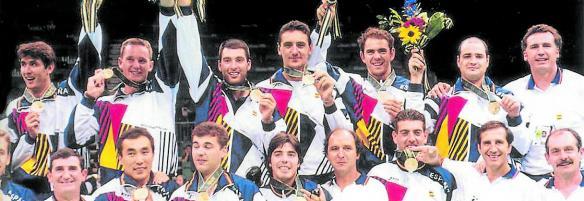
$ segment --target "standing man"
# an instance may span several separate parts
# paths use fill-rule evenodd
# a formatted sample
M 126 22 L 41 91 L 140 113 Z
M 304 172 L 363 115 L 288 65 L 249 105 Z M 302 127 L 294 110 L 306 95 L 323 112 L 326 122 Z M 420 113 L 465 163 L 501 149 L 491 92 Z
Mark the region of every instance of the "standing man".
M 123 133 L 119 138 L 116 145 L 118 152 L 117 154 L 121 164 L 124 168 L 122 175 L 116 177 L 96 190 L 93 194 L 90 200 L 102 201 L 117 200 L 131 201 L 138 200 L 168 200 L 172 192 L 178 188 L 178 185 L 172 181 L 157 183 L 154 177 L 154 173 L 152 170 L 154 155 L 154 139 L 147 129 L 143 128 L 131 128 Z
M 502 122 L 511 129 L 514 136 L 517 140 L 514 146 L 521 153 L 525 153 L 524 144 L 525 123 L 520 115 L 521 105 L 513 96 L 511 92 L 497 86 L 485 74 L 489 65 L 489 54 L 487 45 L 483 40 L 476 37 L 470 37 L 462 41 L 458 49 L 457 64 L 461 74 L 452 88 L 445 96 L 426 98 L 425 103 L 425 112 L 427 127 L 429 131 L 434 133 L 431 140 L 436 146 L 440 155 L 454 160 L 476 162 L 480 157 L 478 147 L 473 145 L 478 144 L 478 129 L 488 121 L 495 120 Z
M 496 121 L 489 121 L 482 125 L 478 132 L 478 144 L 476 144 L 485 163 L 486 169 L 486 173 L 480 173 L 473 167 L 473 163 L 453 160 L 442 156 L 438 153 L 437 147 L 427 146 L 412 147 L 412 150 L 421 152 L 417 156 L 418 160 L 430 165 L 439 165 L 450 171 L 455 176 L 457 183 L 457 187 L 465 193 L 465 200 L 492 200 L 490 201 L 505 200 L 524 201 L 541 200 L 540 195 L 536 192 L 541 192 L 541 187 L 536 186 L 535 182 L 516 169 L 514 165 L 508 164 L 508 158 L 511 151 L 514 136 L 504 123 Z
M 521 42 L 524 60 L 529 66 L 531 73 L 506 85 L 505 88 L 513 91 L 524 107 L 522 114 L 528 128 L 526 134 L 529 140 L 525 147 L 526 153 L 521 162 L 523 172 L 531 178 L 537 181 L 543 178 L 549 178 L 553 168 L 547 164 L 544 156 L 546 152 L 545 143 L 548 134 L 555 128 L 571 128 L 581 135 L 584 131 L 584 108 L 581 104 L 581 100 L 584 100 L 584 76 L 578 74 L 559 66 L 558 62 L 562 46 L 562 37 L 556 29 L 546 24 L 537 24 L 528 29 Z
M 8 132 L 0 129 L 0 189 L 1 187 L 0 196 L 0 200 L 23 201 L 35 198 L 35 194 L 29 189 L 20 185 L 16 184 L 9 180 L 5 176 L 6 172 L 6 168 L 10 162 L 10 136 Z
M 222 126 L 227 130 L 229 139 L 227 146 L 228 153 L 221 166 L 231 173 L 244 177 L 252 167 L 260 165 L 262 170 L 266 171 L 264 164 L 263 144 L 264 136 L 268 133 L 279 131 L 285 131 L 285 125 L 281 123 L 276 126 L 274 114 L 276 102 L 273 96 L 268 93 L 263 93 L 256 88 L 254 84 L 247 79 L 247 75 L 253 66 L 248 45 L 240 39 L 229 39 L 221 43 L 219 50 L 218 70 L 222 75 L 215 75 L 208 65 L 202 52 L 201 44 L 197 20 L 191 7 L 187 12 L 183 12 L 184 15 L 176 20 L 181 26 L 177 26 L 178 42 L 178 49 L 179 57 L 185 72 L 188 76 L 189 92 L 195 104 L 195 125 L 204 122 L 214 122 Z M 250 95 L 253 90 L 256 95 Z
M 568 128 L 564 128 L 562 129 L 554 130 L 549 136 L 546 141 L 546 152 L 545 157 L 548 162 L 553 168 L 553 176 L 545 183 L 544 200 L 549 201 L 569 201 L 584 200 L 584 171 L 580 169 L 582 161 L 582 157 L 584 157 L 584 150 L 582 147 L 582 137 L 575 131 Z
M 337 129 L 327 136 L 325 143 L 325 149 L 324 151 L 328 159 L 332 164 L 334 168 L 334 178 L 323 184 L 323 188 L 331 193 L 333 200 L 359 200 L 365 198 L 372 201 L 384 201 L 388 200 L 388 193 L 385 189 L 384 185 L 379 181 L 359 172 L 357 165 L 357 160 L 359 159 L 362 148 L 355 133 L 353 131 L 346 129 Z
M 83 158 L 78 153 L 71 149 L 67 148 L 61 148 L 51 155 L 51 161 L 49 165 L 49 172 L 47 176 L 50 183 L 53 189 L 53 195 L 44 201 L 82 201 L 89 198 L 81 195 L 81 187 L 87 176 L 87 171 L 83 166 Z
M 415 161 L 416 166 L 409 167 L 409 162 L 415 159 L 415 152 L 411 151 L 411 148 L 426 145 L 428 135 L 425 125 L 425 116 L 420 112 L 415 110 L 407 109 L 397 113 L 394 122 L 394 130 L 391 137 L 397 146 L 396 157 L 390 162 L 381 164 L 374 167 L 367 175 L 386 179 L 386 187 L 388 190 L 388 196 L 396 196 L 401 197 L 403 201 L 442 200 L 440 201 L 462 200 L 460 190 L 457 190 L 456 181 L 451 173 L 447 170 L 440 167 L 434 167 Z
M 283 67 L 276 71 L 270 78 L 259 83 L 258 87 L 265 92 L 271 94 L 276 101 L 276 119 L 283 119 L 286 126 L 286 133 L 295 136 L 300 142 L 300 157 L 305 159 L 302 164 L 298 175 L 305 178 L 320 183 L 328 180 L 333 168 L 322 152 L 326 134 L 336 128 L 343 128 L 352 129 L 352 125 L 339 109 L 345 107 L 339 102 L 335 102 L 334 81 L 325 71 L 310 72 L 307 67 L 308 62 L 313 46 L 309 37 L 310 29 L 305 23 L 294 20 L 283 25 L 280 30 L 278 40 L 278 54 L 282 57 Z
M 98 161 L 100 170 L 100 183 L 104 184 L 121 174 L 122 166 L 116 155 L 119 151 L 116 146 L 122 133 L 130 128 L 139 127 L 147 129 L 154 139 L 154 154 L 153 169 L 159 177 L 174 176 L 178 169 L 178 160 L 177 137 L 175 131 L 175 104 L 181 65 L 176 52 L 176 27 L 181 25 L 176 22 L 177 18 L 172 10 L 175 5 L 173 0 L 161 0 L 160 4 L 159 27 L 159 57 L 155 71 L 154 76 L 149 76 L 154 69 L 153 52 L 150 42 L 139 38 L 131 38 L 124 41 L 121 46 L 118 61 L 118 68 L 114 68 L 113 72 L 121 79 L 122 84 L 117 87 L 112 95 L 102 96 L 105 90 L 105 81 L 107 77 L 99 70 L 88 80 L 87 89 L 82 100 L 76 107 L 68 127 L 69 131 L 67 140 L 70 146 L 84 146 L 94 141 L 98 141 Z
M 374 166 L 383 162 L 392 160 L 396 146 L 393 142 L 391 133 L 395 129 L 391 126 L 398 112 L 406 108 L 424 111 L 422 78 L 425 68 L 425 61 L 421 51 L 413 50 L 407 66 L 410 73 L 410 80 L 404 77 L 396 75 L 391 63 L 395 57 L 394 39 L 388 31 L 374 27 L 370 27 L 363 32 L 357 41 L 360 49 L 359 53 L 361 60 L 367 67 L 368 74 L 365 79 L 359 75 L 345 72 L 340 67 L 335 67 L 327 63 L 327 72 L 336 80 L 335 87 L 339 92 L 355 130 L 365 148 L 362 160 L 361 168 L 366 172 Z M 324 55 L 316 58 L 326 58 Z M 326 51 L 319 51 L 319 53 L 326 53 Z
M 193 128 L 192 135 L 192 154 L 196 169 L 197 170 L 191 179 L 173 193 L 170 199 L 171 201 L 190 200 L 208 200 L 237 201 L 241 200 L 248 201 L 254 201 L 265 200 L 262 196 L 258 188 L 253 182 L 226 171 L 222 168 L 221 163 L 224 158 L 227 154 L 227 144 L 229 140 L 226 129 L 221 126 L 213 122 L 203 122 Z
M 288 200 L 293 201 L 303 198 L 307 200 L 312 200 L 321 198 L 320 194 L 323 194 L 322 201 L 331 199 L 330 194 L 326 191 L 322 190 L 317 184 L 309 180 L 298 178 L 298 171 L 302 162 L 302 158 L 299 157 L 300 146 L 297 139 L 293 136 L 283 132 L 281 132 L 273 137 L 269 144 L 267 160 L 266 162 L 269 169 L 270 180 L 268 184 L 260 188 L 260 190 L 266 199 L 272 201 L 283 201 Z
M 0 125 L 0 127 L 10 132 L 12 143 L 16 144 L 12 156 L 13 181 L 31 189 L 37 194 L 49 194 L 51 190 L 47 178 L 50 154 L 65 145 L 64 134 L 73 107 L 82 99 L 89 73 L 94 71 L 101 63 L 102 38 L 101 27 L 98 23 L 93 24 L 83 21 L 83 27 L 80 32 L 78 44 L 78 56 L 76 64 L 71 70 L 67 79 L 61 82 L 56 87 L 51 81 L 51 75 L 56 67 L 56 56 L 52 46 L 42 41 L 25 43 L 18 46 L 17 53 L 20 66 L 20 73 L 26 87 L 22 96 L 12 101 L 13 108 L 6 108 L 11 112 L 8 118 L 8 125 Z M 92 7 L 86 12 L 97 13 L 100 3 Z M 88 4 L 92 4 L 90 0 L 83 0 L 81 5 L 85 10 Z M 97 16 L 93 15 L 93 19 L 97 20 Z

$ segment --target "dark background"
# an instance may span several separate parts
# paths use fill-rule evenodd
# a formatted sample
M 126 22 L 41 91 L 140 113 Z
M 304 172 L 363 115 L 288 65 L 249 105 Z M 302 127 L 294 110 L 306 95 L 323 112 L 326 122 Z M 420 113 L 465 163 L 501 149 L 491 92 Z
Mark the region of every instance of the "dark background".
M 422 9 L 428 11 L 443 11 L 453 18 L 454 28 L 441 33 L 426 47 L 425 51 L 430 68 L 440 81 L 452 82 L 458 74 L 455 61 L 455 54 L 458 43 L 466 36 L 477 35 L 487 40 L 491 54 L 491 65 L 488 73 L 501 85 L 528 73 L 528 67 L 523 61 L 520 46 L 520 41 L 527 28 L 534 24 L 545 23 L 556 27 L 562 35 L 564 40 L 560 61 L 564 67 L 582 74 L 584 70 L 584 44 L 583 37 L 584 13 L 583 0 L 530 1 L 526 0 L 511 1 L 487 0 L 420 0 Z M 214 68 L 219 42 L 232 37 L 241 38 L 248 42 L 251 48 L 254 68 L 250 78 L 255 81 L 264 79 L 281 63 L 276 53 L 275 41 L 279 27 L 288 21 L 294 19 L 306 22 L 311 26 L 315 24 L 315 10 L 320 0 L 208 0 L 207 11 L 207 23 L 199 25 L 205 52 L 208 57 L 210 65 Z M 54 81 L 63 79 L 76 58 L 76 42 L 80 28 L 79 2 L 75 0 L 47 0 L 9 1 L 1 0 L 0 5 L 0 45 L 0 111 L 4 110 L 6 100 L 21 95 L 23 84 L 18 73 L 11 74 L 13 68 L 18 69 L 15 52 L 16 45 L 23 42 L 35 40 L 44 40 L 53 45 L 59 58 L 57 70 L 53 76 Z M 329 52 L 329 59 L 332 63 L 362 74 L 365 72 L 359 59 L 356 38 L 367 26 L 377 26 L 376 14 L 388 14 L 388 7 L 401 10 L 403 0 L 339 0 L 339 10 L 343 39 L 334 42 Z M 153 42 L 158 37 L 156 34 L 157 6 L 144 0 L 106 0 L 100 11 L 100 19 L 107 35 L 106 42 L 119 45 L 123 39 L 130 37 L 143 37 Z M 393 64 L 400 75 L 405 72 L 403 65 L 405 58 L 398 49 L 398 57 Z M 107 53 L 118 46 L 105 46 L 104 59 L 111 61 L 118 56 Z M 10 88 L 16 89 L 8 95 Z

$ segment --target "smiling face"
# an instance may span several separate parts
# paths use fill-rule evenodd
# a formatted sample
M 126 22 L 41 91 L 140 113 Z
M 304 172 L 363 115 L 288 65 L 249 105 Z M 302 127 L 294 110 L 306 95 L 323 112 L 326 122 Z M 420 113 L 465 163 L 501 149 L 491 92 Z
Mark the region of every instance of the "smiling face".
M 480 140 L 478 147 L 482 157 L 485 161 L 487 168 L 494 169 L 499 169 L 507 165 L 507 158 L 511 151 L 511 144 L 507 142 L 506 136 L 507 134 L 505 129 L 501 127 L 489 129 L 481 133 Z
M 56 159 L 52 161 L 52 166 L 47 176 L 49 181 L 51 184 L 55 193 L 64 193 L 73 192 L 80 193 L 81 184 L 85 181 L 87 174 L 87 170 L 81 169 L 79 159 L 75 155 L 70 157 Z
M 48 88 L 51 83 L 50 79 L 50 75 L 54 69 L 54 63 L 47 66 L 40 59 L 29 56 L 25 56 L 20 59 L 20 73 L 23 80 L 27 88 L 33 91 L 42 91 Z
M 201 173 L 204 177 L 213 173 L 216 169 L 220 167 L 222 159 L 227 155 L 227 150 L 226 146 L 221 146 L 219 142 L 219 138 L 216 136 L 206 135 L 202 136 L 192 135 L 192 153 L 193 161 L 197 170 Z
M 395 52 L 394 48 L 390 47 L 389 42 L 385 39 L 371 38 L 367 38 L 364 43 L 363 49 L 360 53 L 360 57 L 362 61 L 366 66 L 369 74 L 378 80 L 385 79 L 392 71 L 391 67 L 391 63 L 395 56 Z
M 560 55 L 559 49 L 556 45 L 554 41 L 554 36 L 549 32 L 541 32 L 539 33 L 535 33 L 527 37 L 525 50 L 523 52 L 523 56 L 525 61 L 529 63 L 531 71 L 540 73 L 553 72 L 557 67 L 557 61 Z
M 154 156 L 150 140 L 146 137 L 140 136 L 135 139 L 124 139 L 122 143 L 122 147 L 121 154 L 119 157 L 120 161 L 124 168 L 124 174 L 135 180 L 140 184 L 144 184 L 148 181 L 151 171 L 153 158 Z
M 151 50 L 146 46 L 138 44 L 129 44 L 122 48 L 122 52 L 118 60 L 118 65 L 123 75 L 128 79 L 136 83 L 143 83 L 148 78 L 148 73 L 152 71 L 153 67 L 153 62 L 151 59 Z
M 219 70 L 222 74 L 224 80 L 228 83 L 232 85 L 239 85 L 243 83 L 246 79 L 247 73 L 251 68 L 251 61 L 247 58 L 245 50 L 241 48 L 233 49 L 229 48 L 225 48 L 222 50 L 221 57 L 219 63 Z
M 578 148 L 577 139 L 570 132 L 564 131 L 559 131 L 558 133 L 554 133 L 550 135 L 547 141 L 547 147 L 548 151 L 545 155 L 547 162 L 551 165 L 554 170 L 554 175 L 571 175 L 579 172 L 579 170 L 582 158 L 584 155 L 584 148 Z
M 489 56 L 485 45 L 483 41 L 475 37 L 464 40 L 459 47 L 461 51 L 457 57 L 457 64 L 461 74 L 462 78 L 472 83 L 476 83 L 483 80 L 487 69 L 489 65 Z
M 291 143 L 286 143 L 281 146 L 275 149 L 272 153 L 271 157 L 269 161 L 269 167 L 271 168 L 272 176 L 279 181 L 287 184 L 294 183 L 294 179 L 296 178 L 297 172 L 300 166 L 299 160 L 299 156 Z
M 397 150 L 403 150 L 408 149 L 412 147 L 415 147 L 426 144 L 427 140 L 427 133 L 424 129 L 424 122 L 417 120 L 403 120 L 398 122 L 397 123 L 397 128 L 392 134 L 394 142 L 397 146 Z

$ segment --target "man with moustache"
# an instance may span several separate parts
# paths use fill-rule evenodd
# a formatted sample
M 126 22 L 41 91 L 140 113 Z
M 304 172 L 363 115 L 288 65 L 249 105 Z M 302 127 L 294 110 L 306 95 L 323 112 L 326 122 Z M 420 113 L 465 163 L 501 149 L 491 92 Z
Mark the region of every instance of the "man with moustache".
M 555 130 L 548 136 L 546 142 L 546 152 L 545 157 L 549 164 L 549 165 L 553 167 L 553 177 L 546 181 L 542 180 L 538 183 L 544 183 L 545 189 L 543 192 L 544 200 L 549 201 L 569 201 L 584 200 L 584 171 L 580 169 L 582 161 L 582 157 L 584 157 L 584 150 L 582 147 L 582 140 L 580 135 L 574 130 L 567 128 Z

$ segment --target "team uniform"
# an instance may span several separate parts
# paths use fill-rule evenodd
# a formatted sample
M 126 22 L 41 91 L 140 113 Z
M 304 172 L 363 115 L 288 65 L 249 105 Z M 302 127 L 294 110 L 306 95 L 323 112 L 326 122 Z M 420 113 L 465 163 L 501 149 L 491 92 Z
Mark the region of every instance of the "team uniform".
M 456 161 L 445 159 L 442 165 L 442 167 L 450 171 L 455 176 L 457 183 L 457 187 L 462 190 L 465 200 L 496 201 L 506 200 L 523 201 L 537 201 L 541 199 L 540 195 L 538 194 L 542 189 L 535 182 L 525 175 L 517 170 L 513 165 L 509 165 L 511 168 L 509 172 L 493 181 L 490 181 L 486 173 L 480 173 L 473 167 L 473 163 L 468 162 Z
M 361 200 L 365 198 L 370 201 L 388 201 L 388 193 L 382 183 L 376 179 L 367 176 L 362 173 L 354 183 L 347 186 L 341 190 L 337 184 L 334 178 L 326 182 L 326 183 L 321 186 L 330 193 L 333 201 L 344 201 Z
M 506 112 L 499 106 L 497 111 L 489 111 L 490 104 L 495 104 L 500 105 L 494 100 L 506 95 L 513 95 L 508 90 L 495 86 L 489 77 L 485 77 L 483 89 L 474 86 L 461 78 L 458 79 L 448 95 L 441 98 L 427 98 L 425 101 L 425 112 L 427 130 L 433 134 L 431 140 L 436 146 L 439 154 L 443 157 L 459 161 L 466 161 L 475 162 L 479 159 L 480 155 L 477 148 L 478 132 L 479 128 L 486 122 L 494 120 L 502 122 L 508 126 L 515 138 L 513 142 L 513 147 L 523 147 L 525 142 L 525 123 L 520 116 L 515 118 L 508 118 Z M 524 153 L 521 149 L 517 149 L 520 153 Z
M 179 57 L 185 71 L 190 74 L 197 75 L 187 80 L 189 84 L 190 94 L 195 103 L 195 125 L 207 121 L 214 122 L 226 128 L 228 135 L 230 139 L 227 145 L 228 149 L 228 155 L 222 160 L 222 167 L 231 173 L 244 177 L 251 167 L 257 166 L 266 172 L 263 153 L 264 147 L 263 143 L 265 135 L 269 133 L 275 133 L 286 130 L 282 123 L 278 128 L 276 124 L 270 125 L 263 125 L 261 121 L 261 114 L 259 110 L 259 103 L 253 100 L 249 96 L 236 100 L 233 96 L 233 90 L 249 90 L 253 84 L 246 81 L 244 86 L 233 86 L 213 75 L 212 71 L 206 62 L 205 58 L 202 54 L 200 39 L 196 18 L 192 13 L 191 9 L 189 14 L 179 18 L 176 22 L 182 24 L 177 29 L 179 45 L 178 44 Z
M 217 182 L 215 190 L 212 194 L 208 195 L 207 200 L 214 201 L 261 201 L 265 200 L 256 185 L 250 181 L 228 172 L 223 171 Z M 170 199 L 172 201 L 190 201 L 201 200 L 198 191 L 198 184 L 202 177 L 199 173 L 196 173 L 191 180 L 189 180 L 186 184 L 182 186 L 173 193 Z
M 580 182 L 579 187 L 573 191 L 571 193 L 567 198 L 563 196 L 563 195 L 559 190 L 555 188 L 554 179 L 552 176 L 549 180 L 540 180 L 537 184 L 542 183 L 544 184 L 543 197 L 542 201 L 577 201 L 584 200 L 584 179 Z M 584 171 L 581 171 L 582 176 L 584 177 Z
M 160 29 L 159 40 L 159 58 L 156 64 L 154 78 L 149 79 L 139 87 L 137 92 L 130 94 L 125 94 L 122 90 L 124 83 L 117 87 L 113 95 L 101 97 L 94 101 L 84 97 L 76 107 L 72 116 L 72 120 L 69 125 L 68 140 L 71 146 L 83 146 L 94 141 L 98 142 L 98 159 L 100 171 L 100 181 L 102 185 L 113 178 L 121 174 L 122 166 L 118 161 L 116 145 L 121 134 L 132 127 L 146 128 L 154 140 L 154 151 L 153 170 L 162 172 L 168 175 L 176 175 L 178 167 L 178 154 L 175 129 L 175 106 L 180 74 L 180 65 L 176 54 L 176 15 L 169 14 L 168 9 L 161 9 L 159 16 Z
M 9 103 L 14 107 L 6 109 L 12 112 L 8 117 L 7 125 L 2 125 L 2 128 L 8 131 L 11 136 L 11 142 L 15 145 L 12 151 L 12 180 L 15 182 L 33 190 L 38 194 L 43 193 L 49 193 L 51 190 L 46 176 L 48 172 L 48 164 L 50 160 L 50 154 L 60 148 L 65 146 L 66 142 L 64 134 L 71 112 L 76 104 L 80 101 L 85 90 L 88 75 L 96 69 L 100 64 L 102 44 L 102 39 L 101 26 L 98 25 L 95 32 L 87 33 L 82 29 L 79 37 L 78 48 L 78 57 L 75 65 L 70 72 L 67 79 L 61 82 L 56 86 L 51 84 L 47 90 L 41 98 L 35 98 L 26 88 L 23 95 Z M 41 101 L 45 108 L 40 112 L 38 134 L 34 139 L 29 136 L 26 126 L 25 119 L 28 114 L 31 110 L 31 104 L 36 101 Z M 84 157 L 88 157 L 88 153 L 81 153 Z
M 103 201 L 133 201 L 133 192 L 138 188 L 137 182 L 129 176 L 123 174 L 111 180 L 107 183 L 96 190 L 88 200 Z M 172 181 L 165 182 L 161 184 L 154 184 L 152 180 L 154 176 L 154 173 L 150 173 L 150 178 L 145 187 L 149 190 L 149 194 L 152 196 L 152 200 L 169 200 L 171 193 L 175 191 L 178 187 L 178 185 Z
M 538 88 L 530 74 L 506 85 L 505 88 L 511 90 L 521 102 L 524 107 L 522 111 L 522 115 L 528 127 L 526 132 L 528 141 L 523 148 L 525 155 L 521 160 L 522 166 L 522 171 L 529 175 L 533 175 L 536 177 L 549 177 L 552 170 L 545 158 L 545 142 L 552 129 L 565 128 L 571 128 L 578 132 L 584 138 L 584 108 L 581 104 L 581 100 L 584 100 L 584 76 L 565 69 L 558 68 L 557 72 L 549 87 L 545 91 Z
M 270 181 L 271 183 L 263 186 L 259 189 L 265 199 L 271 201 L 296 201 L 298 196 L 302 196 L 302 193 L 298 193 L 299 190 L 302 189 L 312 192 L 318 189 L 319 185 L 309 180 L 303 179 L 296 179 L 295 185 L 299 183 L 301 187 L 297 189 L 283 188 L 280 186 L 285 185 L 278 182 Z M 326 201 L 328 201 L 332 199 L 331 195 L 327 191 L 323 189 L 324 192 L 319 192 L 325 194 Z M 298 186 L 295 186 L 292 188 L 297 188 Z
M 88 201 L 90 200 L 90 196 L 87 196 L 81 195 L 81 199 L 79 200 L 84 201 Z M 44 200 L 46 201 L 58 201 L 54 195 L 50 197 L 46 199 Z
M 397 165 L 395 161 L 391 162 L 385 163 L 376 166 L 369 171 L 368 176 L 377 177 L 385 180 L 385 184 L 390 200 L 415 201 L 433 201 L 437 200 L 446 201 L 462 200 L 462 198 L 459 190 L 457 190 L 456 181 L 453 174 L 444 168 L 425 166 L 411 173 Z M 393 198 L 401 198 L 399 199 L 391 199 Z
M 0 200 L 7 201 L 20 201 L 35 200 L 35 195 L 33 191 L 23 186 L 16 184 L 11 181 L 1 181 L 1 187 L 0 185 L 2 195 L 0 195 Z

